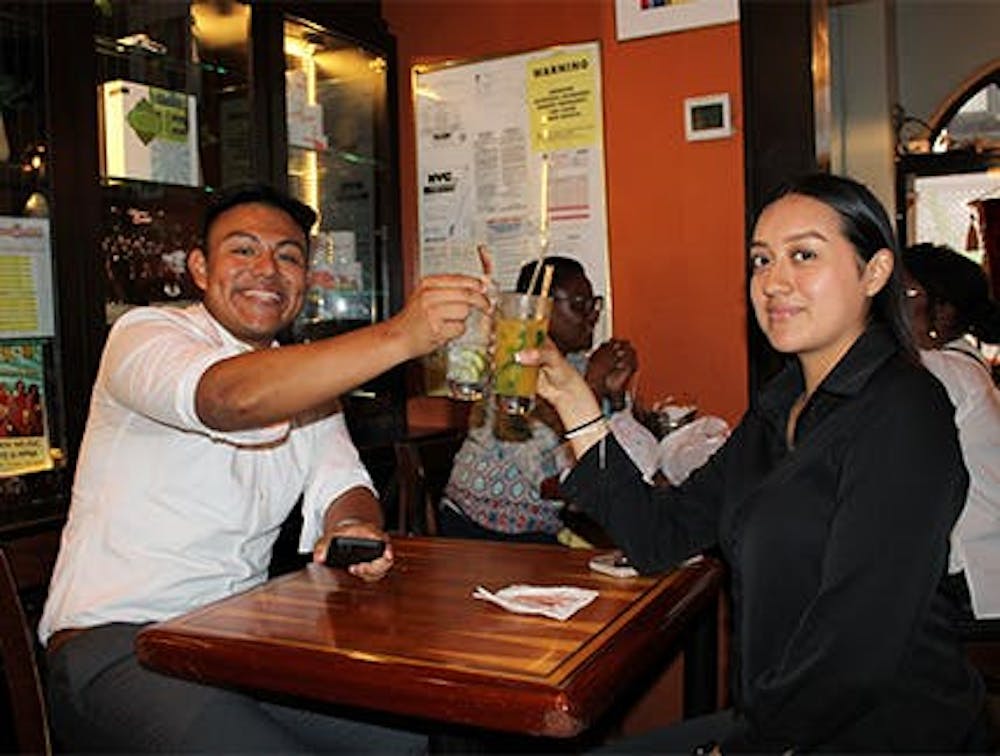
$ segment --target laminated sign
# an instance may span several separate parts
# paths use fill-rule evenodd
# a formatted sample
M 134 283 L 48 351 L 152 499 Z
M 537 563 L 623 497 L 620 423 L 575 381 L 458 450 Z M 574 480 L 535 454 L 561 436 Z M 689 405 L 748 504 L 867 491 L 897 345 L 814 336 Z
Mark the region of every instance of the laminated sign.
M 103 152 L 102 174 L 107 177 L 133 179 L 194 186 L 200 186 L 197 135 L 196 98 L 192 95 L 123 80 L 114 80 L 101 85 Z

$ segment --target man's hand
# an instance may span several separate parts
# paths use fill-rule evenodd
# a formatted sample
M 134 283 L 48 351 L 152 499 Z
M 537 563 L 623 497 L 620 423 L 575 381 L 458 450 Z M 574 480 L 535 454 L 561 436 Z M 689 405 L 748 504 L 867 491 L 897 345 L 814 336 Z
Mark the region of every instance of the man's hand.
M 386 542 L 385 554 L 375 560 L 352 565 L 347 569 L 351 574 L 370 582 L 379 580 L 387 574 L 392 567 L 394 561 L 392 549 L 388 537 L 381 528 L 381 506 L 370 490 L 359 487 L 350 489 L 333 501 L 328 508 L 325 517 L 324 532 L 314 546 L 313 562 L 323 564 L 331 539 L 340 536 L 348 536 L 377 539 Z
M 357 521 L 348 521 L 325 532 L 314 547 L 313 561 L 321 564 L 325 562 L 326 554 L 329 545 L 333 538 L 343 536 L 361 537 L 381 540 L 386 543 L 385 551 L 381 557 L 369 562 L 363 562 L 351 565 L 347 569 L 351 574 L 370 582 L 377 581 L 386 575 L 393 566 L 394 560 L 392 549 L 387 535 L 380 529 L 370 523 Z
M 409 352 L 412 357 L 428 354 L 463 332 L 465 319 L 473 306 L 487 313 L 490 307 L 486 294 L 486 285 L 483 279 L 462 275 L 436 275 L 423 278 L 408 300 L 402 311 L 392 319 L 399 332 L 406 335 L 409 343 Z

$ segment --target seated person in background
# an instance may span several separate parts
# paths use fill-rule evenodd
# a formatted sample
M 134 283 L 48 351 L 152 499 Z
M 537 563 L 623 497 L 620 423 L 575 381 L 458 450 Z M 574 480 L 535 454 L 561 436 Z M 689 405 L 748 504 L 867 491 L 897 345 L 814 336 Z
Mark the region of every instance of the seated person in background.
M 983 683 L 964 655 L 953 625 L 954 607 L 944 587 L 951 530 L 965 502 L 968 480 L 947 393 L 920 364 L 903 308 L 901 265 L 891 223 L 877 199 L 864 186 L 843 177 L 817 173 L 789 183 L 766 205 L 756 220 L 749 249 L 750 297 L 757 322 L 773 348 L 789 356 L 785 369 L 765 385 L 723 447 L 679 487 L 647 486 L 606 425 L 592 391 L 551 344 L 519 354 L 523 364 L 541 364 L 538 388 L 569 428 L 594 423 L 570 441 L 578 462 L 563 483 L 566 494 L 609 532 L 637 569 L 646 573 L 670 568 L 711 546 L 718 546 L 731 571 L 733 709 L 696 718 L 613 745 L 624 753 L 753 752 L 757 753 L 975 751 L 991 746 Z
M 465 276 L 438 276 L 422 281 L 403 310 L 387 321 L 331 339 L 277 348 L 274 335 L 293 322 L 305 298 L 309 231 L 317 217 L 309 207 L 266 186 L 251 186 L 216 195 L 205 216 L 202 247 L 190 251 L 188 265 L 204 301 L 186 309 L 141 307 L 122 315 L 110 332 L 93 391 L 68 518 L 39 631 L 48 651 L 50 713 L 56 740 L 72 750 L 189 752 L 424 751 L 427 738 L 260 701 L 249 695 L 160 675 L 138 665 L 133 639 L 145 623 L 165 619 L 264 582 L 278 529 L 302 494 L 304 498 L 300 550 L 321 561 L 332 536 L 347 535 L 383 538 L 381 509 L 337 405 L 337 396 L 400 362 L 431 351 L 460 332 L 469 307 L 488 308 L 483 281 Z M 378 580 L 392 567 L 393 555 L 388 545 L 382 558 L 349 568 L 358 579 Z
M 568 466 L 571 461 L 562 446 L 563 427 L 549 405 L 542 400 L 528 417 L 511 417 L 497 412 L 489 392 L 473 413 L 467 438 L 456 457 L 440 507 L 438 529 L 443 536 L 556 543 L 556 535 L 563 527 L 558 504 L 542 497 L 542 483 Z M 554 266 L 550 292 L 553 302 L 548 333 L 553 343 L 584 376 L 588 386 L 606 412 L 627 411 L 625 390 L 637 367 L 637 355 L 630 342 L 614 339 L 605 342 L 588 357 L 604 298 L 595 295 L 581 263 L 571 258 L 553 256 L 544 258 L 541 264 Z M 515 290 L 526 293 L 538 261 L 532 261 L 521 268 Z M 534 292 L 538 293 L 542 276 L 538 276 Z
M 970 611 L 978 618 L 1000 618 L 1000 504 L 1000 392 L 992 381 L 989 366 L 970 339 L 991 344 L 1000 343 L 1000 306 L 990 298 L 986 275 L 977 264 L 947 247 L 921 243 L 906 249 L 903 258 L 905 269 L 904 284 L 913 335 L 918 344 L 922 361 L 944 386 L 955 408 L 955 421 L 970 483 L 965 506 L 952 532 L 949 572 L 953 578 L 949 581 L 966 616 Z

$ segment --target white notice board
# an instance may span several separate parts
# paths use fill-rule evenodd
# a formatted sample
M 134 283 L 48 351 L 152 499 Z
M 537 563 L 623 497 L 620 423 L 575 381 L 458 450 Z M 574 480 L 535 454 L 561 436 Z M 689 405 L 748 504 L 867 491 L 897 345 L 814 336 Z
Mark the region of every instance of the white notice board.
M 583 264 L 596 292 L 605 296 L 608 306 L 594 339 L 599 343 L 610 331 L 600 55 L 598 42 L 549 48 L 513 56 L 434 67 L 413 68 L 417 153 L 420 256 L 420 275 L 442 272 L 479 272 L 474 244 L 484 242 L 493 250 L 499 287 L 512 289 L 521 264 L 537 257 L 546 238 L 548 254 L 576 258 Z

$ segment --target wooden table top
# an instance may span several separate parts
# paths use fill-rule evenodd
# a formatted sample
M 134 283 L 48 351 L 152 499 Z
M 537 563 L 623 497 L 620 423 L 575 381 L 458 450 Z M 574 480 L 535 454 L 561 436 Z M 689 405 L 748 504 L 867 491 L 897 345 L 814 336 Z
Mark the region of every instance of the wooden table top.
M 143 630 L 136 646 L 141 662 L 161 671 L 198 681 L 292 695 L 315 700 L 522 734 L 572 737 L 587 729 L 627 686 L 670 651 L 670 643 L 700 610 L 714 608 L 722 567 L 713 559 L 701 559 L 660 576 L 618 579 L 591 572 L 586 563 L 597 552 L 549 546 L 437 538 L 397 537 L 392 541 L 397 560 L 393 571 L 378 583 L 365 583 L 344 572 L 313 564 L 248 591 Z M 514 583 L 598 589 L 598 598 L 566 621 L 513 613 L 471 596 L 478 584 L 494 591 Z

